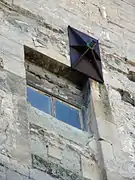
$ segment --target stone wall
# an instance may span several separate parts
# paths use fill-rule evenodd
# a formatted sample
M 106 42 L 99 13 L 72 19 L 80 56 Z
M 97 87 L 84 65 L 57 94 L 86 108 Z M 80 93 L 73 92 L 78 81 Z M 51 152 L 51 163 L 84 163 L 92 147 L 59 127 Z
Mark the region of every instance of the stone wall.
M 43 179 L 89 179 L 93 180 L 106 179 L 110 180 L 117 179 L 119 180 L 134 179 L 135 175 L 134 165 L 135 161 L 135 142 L 134 123 L 135 115 L 134 111 L 135 105 L 135 50 L 134 46 L 135 42 L 135 3 L 131 0 L 93 0 L 85 0 L 71 1 L 59 0 L 55 1 L 33 0 L 1 0 L 0 5 L 0 120 L 1 124 L 0 131 L 0 178 L 3 180 L 14 179 L 32 179 L 36 180 Z M 68 24 L 99 39 L 103 67 L 104 81 L 104 86 L 91 80 L 91 104 L 92 112 L 88 111 L 91 120 L 89 123 L 92 134 L 78 130 L 54 119 L 50 115 L 43 114 L 28 104 L 26 100 L 26 76 L 24 64 L 25 58 L 25 53 L 24 46 L 27 46 L 52 58 L 70 66 L 67 30 Z

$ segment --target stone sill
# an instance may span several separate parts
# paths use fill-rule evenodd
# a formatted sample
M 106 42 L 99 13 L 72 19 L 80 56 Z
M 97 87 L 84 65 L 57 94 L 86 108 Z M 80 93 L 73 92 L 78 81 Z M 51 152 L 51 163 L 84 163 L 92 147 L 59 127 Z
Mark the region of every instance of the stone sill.
M 81 146 L 86 146 L 86 145 L 89 141 L 90 138 L 92 138 L 92 135 L 87 132 L 81 130 L 71 126 L 63 122 L 58 120 L 50 115 L 43 112 L 33 107 L 29 104 L 28 105 L 28 120 L 29 122 L 38 126 L 42 128 L 47 130 L 48 131 L 66 139 L 70 141 L 72 141 L 76 144 L 80 145 Z

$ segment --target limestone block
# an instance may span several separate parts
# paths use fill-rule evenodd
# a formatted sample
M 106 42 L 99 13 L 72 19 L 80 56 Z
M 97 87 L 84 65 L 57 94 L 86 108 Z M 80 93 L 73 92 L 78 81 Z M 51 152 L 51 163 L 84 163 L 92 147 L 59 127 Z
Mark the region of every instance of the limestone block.
M 7 157 L 6 155 L 0 154 L 0 164 L 4 165 L 1 167 L 3 168 L 0 168 L 2 172 L 2 169 L 4 173 L 5 172 L 4 167 L 19 173 L 20 174 L 24 175 L 25 176 L 29 176 L 29 168 L 26 166 L 24 166 L 18 163 L 17 160 Z
M 8 169 L 7 172 L 7 180 L 23 180 L 23 176 L 16 172 Z
M 132 30 L 130 31 L 135 32 L 134 30 L 134 26 L 135 26 L 133 22 L 132 24 L 133 20 L 132 18 L 132 21 L 127 21 L 127 19 L 120 19 L 119 24 L 120 26 L 125 27 L 128 31 Z
M 92 160 L 92 159 L 84 157 L 85 156 L 81 156 L 81 168 L 83 177 L 86 178 L 93 180 L 100 180 L 100 173 L 98 168 L 95 162 L 95 161 Z
M 6 167 L 2 166 L 0 166 L 0 180 L 6 180 L 6 171 L 7 171 Z
M 17 95 L 21 97 L 21 96 L 25 97 L 26 95 L 26 81 L 25 79 L 15 75 L 14 73 L 11 73 L 7 71 L 6 73 L 7 75 L 7 79 L 6 77 L 5 83 L 7 86 L 7 90 L 13 94 L 13 95 Z
M 28 164 L 29 158 L 29 151 L 28 126 L 27 115 L 26 117 L 27 110 L 25 104 L 25 98 L 24 98 L 10 94 L 12 93 L 7 93 L 5 97 L 2 99 L 1 108 L 0 123 L 1 121 L 1 133 L 4 133 L 2 134 L 7 136 L 6 137 L 2 142 L 1 147 L 4 154 L 8 154 L 8 156 L 16 158 L 19 162 L 20 160 L 22 164 L 27 162 Z
M 33 106 L 28 105 L 28 118 L 29 122 L 30 122 L 43 128 L 43 129 L 45 128 L 52 133 L 56 133 L 54 134 L 59 135 L 70 141 L 70 140 L 74 142 L 79 145 L 83 146 L 83 145 L 87 144 L 88 141 L 91 136 L 89 133 L 83 131 L 68 125 L 69 124 L 66 124 L 61 121 L 56 120 L 55 118 L 48 114 L 44 113 L 43 113 L 35 108 L 31 107 Z
M 40 138 L 35 135 L 31 135 L 31 143 L 30 141 L 31 149 L 31 153 L 39 156 L 43 158 L 44 159 L 48 158 L 47 157 L 47 150 L 46 146 L 42 141 Z
M 61 163 L 60 165 L 52 162 L 46 161 L 45 161 L 41 158 L 37 156 L 33 155 L 32 156 L 32 163 L 33 167 L 45 172 L 53 177 L 54 177 L 60 180 L 82 180 L 82 176 L 78 175 L 76 172 L 75 173 L 73 168 L 72 171 L 68 169 L 65 169 L 62 165 Z
M 119 17 L 121 19 L 125 21 L 126 23 L 128 21 L 130 23 L 134 21 L 134 17 L 133 19 L 134 15 L 134 8 L 132 6 L 126 5 L 127 6 L 124 6 L 128 8 L 124 8 L 122 7 L 118 9 Z M 126 24 L 124 24 L 124 25 L 127 29 Z
M 23 179 L 24 180 L 34 180 L 28 177 L 24 176 Z
M 10 161 L 7 165 L 8 168 L 14 171 L 19 173 L 20 174 L 28 177 L 29 175 L 29 167 L 27 166 L 21 165 L 21 164 L 17 162 L 18 161 L 14 159 L 10 159 Z
M 2 19 L 2 22 L 0 24 L 0 34 L 5 37 L 9 37 L 7 38 L 11 40 L 9 41 L 12 41 L 22 46 L 23 48 L 23 45 L 26 45 L 32 48 L 34 48 L 34 46 L 33 42 L 31 38 L 31 34 L 22 33 L 20 30 L 19 28 L 18 30 L 19 25 L 16 27 L 9 23 L 7 24 L 8 23 L 3 23 L 3 21 L 4 17 L 0 18 Z M 23 61 L 24 61 L 24 59 L 20 59 Z M 17 17 L 19 16 L 17 15 L 16 15 Z M 4 52 L 6 53 L 5 50 Z M 17 24 L 16 22 L 15 24 Z M 13 20 L 14 22 L 14 19 Z
M 10 163 L 10 158 L 5 155 L 1 154 L 0 155 L 0 162 L 3 166 L 8 167 L 8 166 Z
M 10 92 L 10 90 L 6 81 L 7 81 L 7 72 L 5 71 L 2 70 L 4 69 L 0 69 L 0 80 L 1 84 L 0 82 L 0 88 L 1 92 L 0 95 L 1 97 L 5 97 L 6 96 L 6 92 Z
M 108 161 L 114 160 L 114 154 L 113 149 L 113 145 L 112 145 L 108 142 L 104 141 L 100 141 L 101 146 L 104 160 L 106 162 L 110 162 Z
M 6 93 L 13 94 L 13 95 L 17 95 L 25 97 L 26 93 L 26 81 L 25 79 L 15 75 L 16 74 L 14 74 L 2 69 L 0 69 L 0 95 L 3 99 L 6 95 Z
M 61 149 L 54 146 L 49 145 L 48 148 L 48 156 L 50 156 L 59 160 L 62 160 L 62 150 Z
M 99 138 L 100 138 L 109 142 L 112 144 L 112 143 L 116 144 L 115 143 L 118 139 L 118 137 L 117 126 L 114 124 L 110 122 L 106 121 L 102 119 L 102 120 L 97 118 L 97 123 L 99 134 Z
M 61 162 L 63 167 L 66 169 L 68 169 L 74 172 L 75 173 L 80 174 L 80 156 L 76 151 L 72 149 L 68 146 L 66 146 L 63 152 L 62 158 Z
M 56 180 L 56 177 L 55 179 L 51 177 L 51 176 L 47 174 L 42 171 L 40 171 L 36 169 L 30 169 L 30 178 L 34 179 L 35 180 L 44 180 L 42 179 L 47 180 Z
M 111 172 L 107 171 L 107 176 L 108 180 L 115 180 L 113 179 L 122 180 L 129 180 L 129 178 L 125 178 L 118 173 L 116 172 Z
M 3 60 L 3 63 L 4 69 L 10 72 L 15 74 L 16 75 L 21 77 L 24 78 L 26 77 L 25 71 L 24 62 L 19 60 L 19 58 L 11 54 L 5 54 L 4 53 L 0 54 L 0 55 Z
M 127 58 L 128 59 L 134 62 L 135 60 L 135 47 L 134 46 L 135 42 L 133 41 L 128 41 L 126 42 L 127 44 L 126 56 Z
M 17 58 L 19 59 L 17 60 L 24 61 L 24 49 L 22 45 L 18 43 L 17 43 L 14 41 L 10 40 L 7 38 L 1 35 L 0 36 L 0 52 L 6 54 L 8 56 L 12 55 L 13 56 Z
M 96 139 L 94 138 L 92 138 L 89 143 L 89 146 L 88 146 L 92 151 L 95 155 L 96 154 L 99 152 Z
M 118 88 L 122 88 L 123 84 L 121 82 L 120 77 L 122 77 L 117 75 L 119 74 L 115 72 L 116 71 L 111 71 L 110 69 L 109 73 L 107 70 L 105 73 L 104 79 L 106 83 L 107 84 L 108 84 L 113 87 L 115 87 L 117 83 L 117 89 Z M 120 75 L 122 74 L 118 73 L 120 74 Z
M 29 165 L 30 163 L 30 155 L 29 134 L 28 127 L 29 127 L 28 123 L 27 114 L 27 104 L 25 96 L 24 98 L 22 98 L 17 96 L 13 96 L 13 101 L 15 105 L 16 108 L 17 106 L 17 110 L 16 114 L 17 118 L 15 119 L 16 121 L 16 131 L 15 142 L 16 144 L 14 148 L 13 147 L 12 156 L 13 156 L 21 162 L 21 164 L 24 164 Z
M 118 10 L 117 5 L 115 5 L 113 4 L 110 12 L 110 8 L 111 4 L 108 5 L 104 7 L 106 7 L 107 18 L 112 21 L 114 20 L 114 16 L 115 18 L 116 23 L 117 22 L 119 18 L 118 14 Z
M 6 97 L 3 97 L 1 104 L 1 114 L 0 118 L 1 126 L 1 130 L 3 130 L 7 128 L 7 127 L 12 129 L 13 131 L 12 126 L 12 125 L 14 121 L 13 107 L 14 107 L 12 100 L 12 94 L 10 93 L 8 93 L 4 96 Z

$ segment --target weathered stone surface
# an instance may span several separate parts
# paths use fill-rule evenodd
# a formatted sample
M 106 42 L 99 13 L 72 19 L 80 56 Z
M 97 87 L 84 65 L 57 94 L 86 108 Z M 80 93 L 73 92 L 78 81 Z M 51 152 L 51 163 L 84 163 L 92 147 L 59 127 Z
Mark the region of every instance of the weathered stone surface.
M 27 110 L 25 104 L 26 100 L 25 99 L 25 93 L 26 95 L 25 88 L 25 80 L 16 75 L 2 69 L 1 70 L 1 81 L 0 85 L 1 91 L 0 96 L 1 102 L 0 117 L 1 125 L 0 132 L 1 136 L 0 141 L 0 149 L 2 153 L 6 154 L 11 157 L 13 156 L 14 157 L 18 158 L 17 155 L 21 150 L 19 157 L 24 154 L 22 160 L 24 160 L 24 155 L 25 157 L 28 151 L 23 151 L 26 147 L 28 143 L 27 141 L 26 143 L 26 135 L 28 135 L 28 123 L 26 115 L 27 114 Z M 22 146 L 24 148 L 22 149 L 18 147 Z M 24 139 L 25 143 L 23 144 L 22 144 Z M 29 154 L 26 159 L 28 160 L 28 159 Z M 22 123 L 23 125 L 20 124 Z
M 43 91 L 48 92 L 59 98 L 61 98 L 68 102 L 72 103 L 74 105 L 79 106 L 85 104 L 85 102 L 83 98 L 83 93 L 79 86 L 76 85 L 72 82 L 63 77 L 59 75 L 59 76 L 47 70 L 37 66 L 29 62 L 26 63 L 27 69 L 26 67 L 27 71 L 26 73 L 27 83 L 30 85 L 38 88 L 42 90 Z M 55 72 L 55 69 L 51 66 L 51 71 L 53 68 Z M 65 72 L 66 75 L 69 73 Z M 34 62 L 34 57 L 33 60 Z
M 69 169 L 69 170 L 74 172 L 75 173 L 79 174 L 80 176 L 80 168 L 81 170 L 80 163 L 80 157 L 79 153 L 70 147 L 68 146 L 66 147 L 65 148 L 63 152 L 62 157 L 62 158 L 61 162 L 63 166 L 65 169 Z
M 50 156 L 59 160 L 62 160 L 62 150 L 61 149 L 54 146 L 48 146 L 48 156 Z M 66 163 L 66 162 L 65 161 L 65 163 Z
M 107 162 L 113 160 L 114 160 L 115 156 L 113 146 L 112 144 L 104 140 L 100 140 L 100 142 L 102 150 L 104 161 Z
M 129 71 L 128 75 L 127 76 L 131 81 L 135 82 L 135 72 L 133 71 Z
M 32 136 L 31 137 L 31 141 L 30 145 L 31 149 L 31 153 L 38 155 L 44 159 L 48 158 L 47 157 L 47 150 L 46 146 L 38 136 L 34 135 Z
M 15 56 L 3 54 L 1 57 L 3 59 L 4 69 L 5 69 L 12 73 L 16 74 L 16 75 L 21 77 L 24 78 L 25 78 L 24 63 L 24 62 L 19 61 Z
M 1 49 L 0 47 L 0 53 L 1 51 L 3 55 L 7 55 L 9 58 L 11 54 L 11 58 L 12 57 L 16 58 L 21 61 L 24 61 L 24 50 L 22 45 L 18 43 L 17 43 L 14 41 L 9 40 L 8 38 L 1 35 L 0 36 L 0 40 L 1 46 L 0 44 Z
M 49 180 L 53 180 L 56 178 L 53 178 L 49 175 L 45 173 L 42 171 L 40 171 L 36 169 L 30 169 L 30 178 L 31 178 L 35 180 L 39 179 L 37 180 L 44 180 L 42 179 Z
M 83 177 L 93 180 L 100 180 L 101 178 L 99 170 L 95 161 L 89 158 L 87 158 L 83 156 L 81 156 L 81 164 L 82 168 L 81 166 L 82 170 L 82 173 Z
M 53 156 L 59 164 L 61 160 L 61 153 L 58 153 L 61 144 L 61 151 L 64 152 L 65 145 L 71 146 L 76 153 L 80 155 L 85 154 L 86 158 L 93 155 L 97 159 L 102 156 L 98 163 L 102 165 L 101 169 L 106 170 L 108 180 L 115 179 L 134 179 L 135 175 L 134 165 L 135 159 L 134 149 L 135 145 L 134 121 L 135 117 L 134 108 L 135 86 L 134 82 L 135 62 L 135 4 L 133 0 L 118 1 L 104 0 L 85 0 L 71 1 L 59 0 L 56 2 L 52 1 L 34 0 L 1 0 L 0 3 L 0 88 L 0 151 L 7 156 L 7 165 L 11 164 L 10 169 L 12 169 L 11 159 L 15 158 L 19 161 L 23 162 L 30 161 L 29 155 L 29 136 L 31 137 L 32 153 L 41 156 L 47 161 L 53 160 Z M 24 98 L 26 98 L 25 85 L 24 51 L 23 46 L 26 45 L 32 48 L 64 63 L 70 65 L 67 29 L 68 24 L 82 31 L 99 39 L 103 67 L 104 81 L 104 87 L 94 82 L 95 86 L 91 90 L 92 97 L 94 108 L 93 107 L 94 114 L 88 109 L 87 114 L 91 117 L 87 125 L 90 132 L 94 133 L 94 137 L 97 144 L 91 143 L 93 138 L 88 134 L 57 121 L 48 115 L 44 115 L 29 107 L 27 112 Z M 9 169 L 7 178 L 2 171 L 2 178 L 7 179 L 29 179 L 29 176 L 20 176 L 21 173 L 11 172 Z M 83 179 L 68 171 L 67 176 L 62 173 L 59 176 L 51 172 L 56 178 L 71 179 Z M 32 123 L 40 127 L 45 130 L 40 132 L 37 126 L 37 133 L 33 132 L 29 135 L 28 120 Z M 69 160 L 65 166 L 70 169 L 73 165 L 70 159 L 73 155 L 62 161 Z M 49 157 L 46 153 L 48 141 L 51 145 L 47 148 L 56 147 L 56 153 L 55 149 L 48 151 Z M 86 170 L 84 174 L 90 177 L 88 166 L 86 164 Z M 65 158 L 69 155 L 66 148 Z M 43 176 L 37 177 L 33 175 L 36 180 Z M 41 152 L 37 149 L 39 144 Z M 79 166 L 75 166 L 76 170 L 79 169 Z M 25 169 L 21 172 L 25 175 Z M 34 140 L 33 136 L 37 137 Z M 110 153 L 107 152 L 109 148 Z M 6 158 L 0 159 L 2 161 Z
M 83 178 L 75 173 L 74 173 L 71 171 L 67 169 L 65 169 L 59 165 L 52 163 L 48 161 L 48 162 L 43 160 L 43 159 L 37 156 L 33 155 L 32 157 L 32 161 L 33 167 L 43 171 L 50 175 L 51 176 L 57 179 L 63 180 L 67 179 L 65 180 L 82 180 Z M 84 178 L 84 180 L 88 180 L 86 179 Z
M 8 170 L 7 171 L 7 180 L 23 180 L 23 176 L 22 176 L 14 171 Z
M 6 167 L 2 166 L 0 166 L 0 179 L 2 180 L 6 180 L 6 175 L 7 171 Z
M 43 128 L 43 129 L 45 128 L 49 131 L 54 134 L 55 133 L 60 136 L 66 138 L 64 139 L 69 139 L 71 141 L 75 142 L 80 145 L 83 146 L 88 142 L 91 137 L 92 136 L 87 133 L 88 132 L 84 132 L 78 129 L 68 125 L 60 121 L 58 121 L 53 117 L 45 113 L 40 112 L 40 111 L 35 108 L 31 107 L 33 106 L 28 106 L 28 116 L 29 122 Z
M 133 106 L 135 106 L 135 102 L 134 97 L 132 97 L 130 93 L 121 89 L 118 89 L 119 92 L 121 96 L 121 99 L 126 102 L 132 105 Z
M 6 92 L 12 93 L 14 95 L 25 96 L 26 92 L 25 93 L 26 86 L 25 88 L 26 82 L 26 80 L 17 76 L 14 74 L 9 72 L 2 69 L 0 69 L 0 89 L 4 91 L 3 93 Z
M 6 175 L 7 169 L 17 172 L 22 175 L 25 176 L 29 177 L 29 168 L 26 166 L 19 164 L 17 160 L 7 157 L 6 155 L 0 154 L 0 163 L 3 171 L 1 172 L 5 172 Z
M 95 158 L 98 151 L 97 149 L 96 153 L 92 148 L 90 144 L 92 143 L 92 139 L 90 139 L 86 145 L 84 147 L 71 141 L 72 140 L 62 137 L 61 139 L 61 135 L 56 133 L 57 132 L 50 132 L 45 129 L 46 128 L 41 128 L 41 126 L 38 126 L 34 124 L 30 124 L 31 133 L 31 152 L 43 159 L 43 160 L 48 161 L 48 160 L 53 163 L 55 162 L 57 164 L 63 167 L 64 168 L 74 172 L 74 173 L 81 174 L 80 159 L 80 154 L 85 154 L 88 159 L 89 159 L 89 156 L 93 156 L 91 157 Z M 44 119 L 45 120 L 46 120 L 45 116 Z M 55 121 L 57 121 L 56 118 Z
M 109 180 L 119 179 L 120 180 L 131 180 L 129 178 L 123 177 L 119 174 L 112 172 L 107 172 L 107 176 Z
M 17 96 L 15 96 L 14 99 L 15 103 L 18 108 L 17 109 L 17 114 L 18 114 L 16 123 L 17 125 L 17 131 L 18 129 L 16 136 L 16 147 L 14 151 L 12 151 L 12 154 L 19 160 L 20 157 L 20 162 L 22 162 L 22 164 L 30 164 L 30 154 L 29 137 L 28 125 L 27 112 L 27 105 L 26 100 L 25 98 L 21 98 Z
M 96 121 L 98 121 L 98 128 L 100 136 L 99 138 L 100 140 L 100 138 L 109 142 L 112 143 L 116 141 L 118 137 L 118 133 L 117 130 L 116 125 L 110 122 L 103 120 L 100 119 Z

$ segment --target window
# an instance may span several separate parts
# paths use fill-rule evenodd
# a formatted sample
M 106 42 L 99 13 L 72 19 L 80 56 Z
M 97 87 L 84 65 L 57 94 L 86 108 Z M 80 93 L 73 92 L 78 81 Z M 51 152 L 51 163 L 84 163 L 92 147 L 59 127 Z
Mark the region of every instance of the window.
M 82 129 L 82 121 L 81 110 L 78 108 L 72 106 L 67 103 L 64 102 L 54 97 L 44 93 L 40 91 L 29 86 L 27 88 L 27 99 L 33 107 L 34 107 L 46 113 L 50 114 L 55 117 L 56 117 L 56 119 L 60 120 L 77 128 Z
M 71 125 L 80 129 L 81 127 L 81 118 L 79 114 L 80 113 L 79 109 L 74 108 L 70 106 L 69 105 L 59 101 L 60 100 L 56 100 L 55 102 L 55 106 L 56 118 L 60 120 L 62 120 L 66 123 Z
M 30 87 L 27 87 L 27 99 L 31 104 L 32 106 L 40 110 L 49 114 L 51 114 L 51 102 L 50 97 L 45 95 L 46 94 L 40 93 L 39 92 L 39 91 L 34 89 Z
M 90 85 L 87 76 L 74 69 L 47 56 L 33 50 L 31 48 L 25 47 L 25 64 L 26 72 L 27 86 L 27 98 L 31 105 L 43 112 L 47 113 L 59 120 L 64 122 L 79 129 L 85 130 L 90 132 L 91 131 L 90 127 L 91 119 L 93 112 L 91 112 L 91 108 Z

